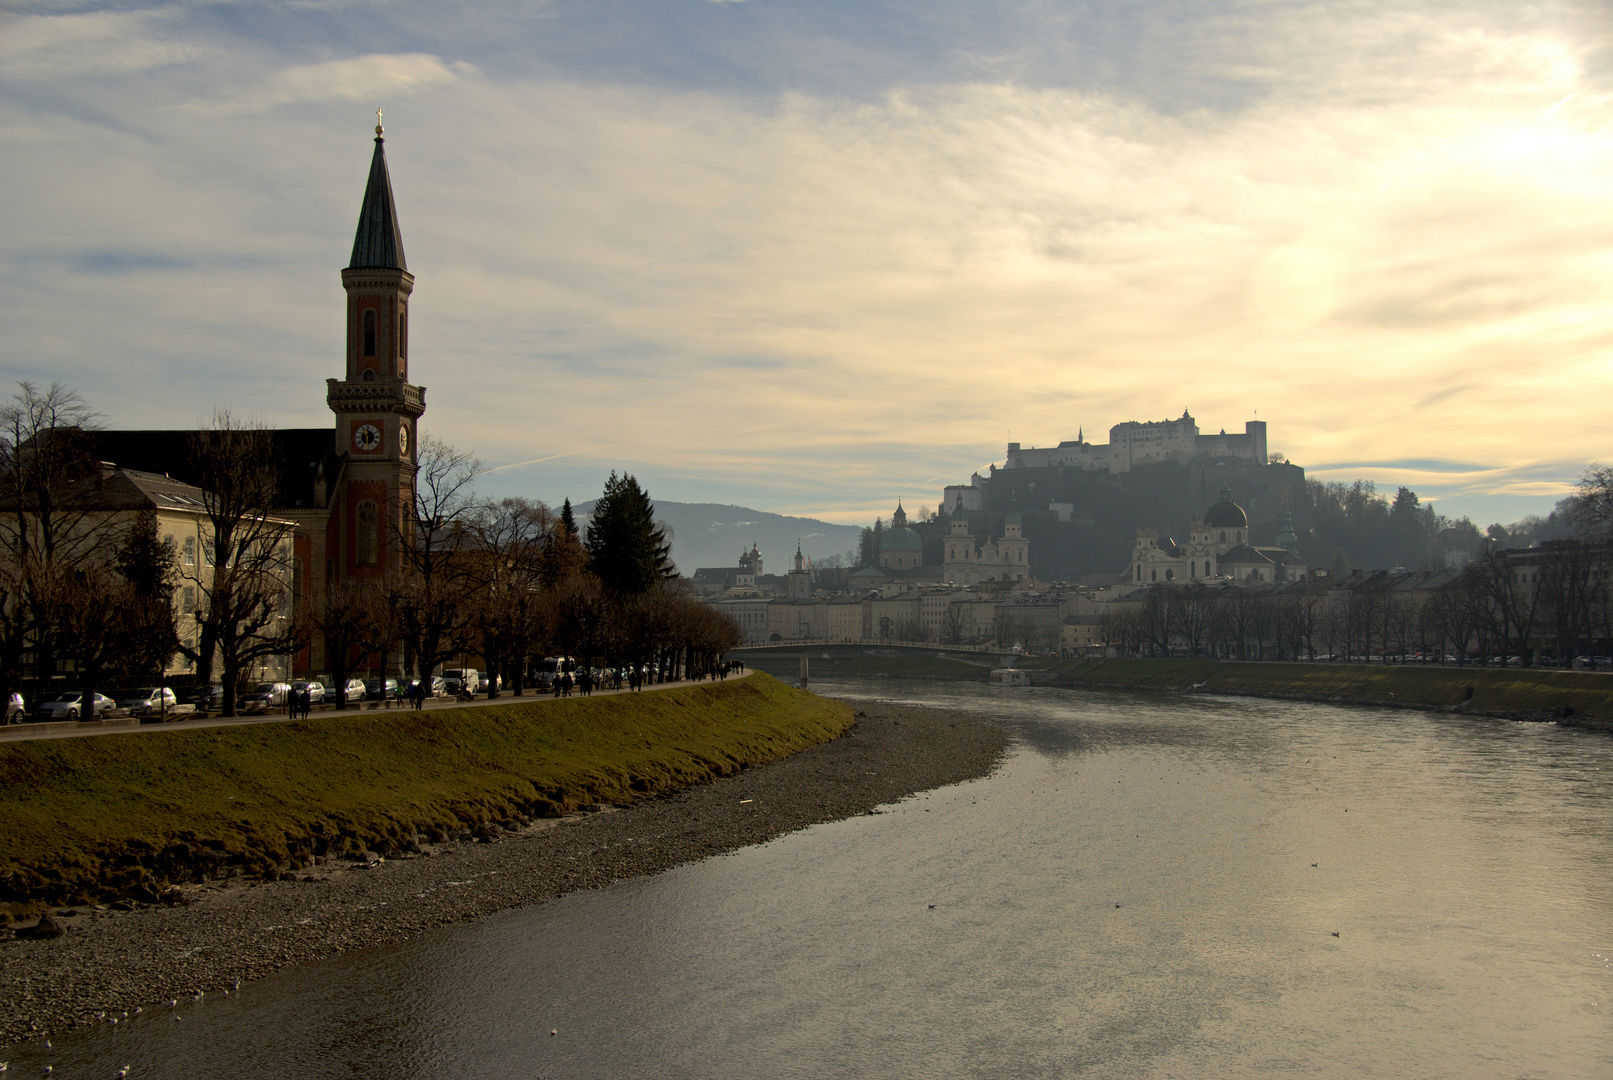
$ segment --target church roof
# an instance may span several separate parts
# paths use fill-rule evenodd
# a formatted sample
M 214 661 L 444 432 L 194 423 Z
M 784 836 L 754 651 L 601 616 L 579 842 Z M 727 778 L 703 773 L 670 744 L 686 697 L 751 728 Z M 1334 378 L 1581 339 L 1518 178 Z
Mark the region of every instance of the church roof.
M 1262 551 L 1245 544 L 1235 546 L 1217 557 L 1218 564 L 1223 565 L 1230 563 L 1245 565 L 1269 565 L 1275 561 Z
M 885 531 L 882 535 L 879 542 L 879 548 L 880 552 L 903 551 L 922 551 L 923 545 L 922 540 L 914 530 L 905 526 L 896 526 Z
M 378 129 L 371 168 L 348 268 L 382 268 L 407 270 L 405 256 L 384 151 L 384 141 Z
M 1206 525 L 1213 528 L 1246 528 L 1248 521 L 1244 509 L 1232 501 L 1230 489 L 1223 487 L 1220 500 L 1209 508 L 1204 519 Z

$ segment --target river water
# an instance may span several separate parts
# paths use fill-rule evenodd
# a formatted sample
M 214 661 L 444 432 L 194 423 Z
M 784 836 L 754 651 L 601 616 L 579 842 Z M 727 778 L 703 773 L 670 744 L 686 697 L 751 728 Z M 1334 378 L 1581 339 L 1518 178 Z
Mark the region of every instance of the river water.
M 721 858 L 432 933 L 414 942 L 302 966 L 189 1009 L 186 1024 L 140 1021 L 56 1041 L 54 1077 L 101 1077 L 128 1062 L 132 1077 L 593 1078 L 1246 1077 L 1613 1078 L 1613 736 L 1418 713 L 1212 697 L 1137 696 L 889 680 L 819 679 L 818 692 L 963 707 L 995 717 L 1019 737 L 1003 767 L 990 778 L 919 795 L 880 814 L 820 826 Z M 24 1047 L 11 1067 L 38 1076 L 39 1047 Z

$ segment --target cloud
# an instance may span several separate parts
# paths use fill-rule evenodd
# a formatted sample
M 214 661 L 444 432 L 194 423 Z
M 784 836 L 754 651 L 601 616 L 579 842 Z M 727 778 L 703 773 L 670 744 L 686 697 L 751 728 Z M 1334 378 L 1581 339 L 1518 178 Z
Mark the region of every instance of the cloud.
M 1557 490 L 1580 461 L 1613 456 L 1601 406 L 1613 384 L 1613 216 L 1613 99 L 1592 55 L 1608 35 L 1554 27 L 1526 11 L 1491 13 L 1478 33 L 1472 11 L 1304 7 L 1245 9 L 1168 46 L 1197 60 L 1189 75 L 1247 83 L 1235 104 L 1171 108 L 1111 89 L 988 81 L 911 80 L 877 94 L 689 90 L 501 67 L 477 53 L 412 41 L 353 59 L 255 58 L 240 92 L 222 75 L 206 99 L 247 118 L 224 125 L 205 111 L 153 108 L 137 94 L 121 105 L 147 126 L 138 140 L 18 108 L 13 128 L 59 132 L 10 166 L 15 197 L 0 231 L 0 279 L 13 355 L 41 368 L 71 364 L 89 395 L 119 402 L 118 424 L 176 423 L 160 390 L 177 367 L 197 400 L 277 400 L 283 424 L 319 424 L 343 311 L 335 270 L 346 256 L 370 148 L 354 110 L 407 96 L 386 144 L 416 288 L 412 304 L 413 373 L 430 386 L 430 428 L 504 469 L 487 482 L 550 498 L 592 495 L 608 468 L 629 468 L 661 498 L 792 508 L 840 522 L 889 513 L 898 495 L 928 503 L 1015 441 L 1044 444 L 1191 409 L 1208 431 L 1267 419 L 1274 448 L 1334 479 L 1367 475 L 1428 490 Z M 120 341 L 117 362 L 95 367 L 104 340 Z M 243 250 L 265 256 L 256 267 L 229 264 Z M 588 447 L 523 469 L 556 447 Z M 1490 468 L 1428 465 L 1448 461 L 1514 463 Z M 255 361 L 221 369 L 220 354 Z
M 202 108 L 236 112 L 264 111 L 279 106 L 312 102 L 384 102 L 391 97 L 411 95 L 476 73 L 475 66 L 462 62 L 446 63 L 438 56 L 422 53 L 377 54 L 291 67 L 276 72 L 254 87 L 218 103 L 199 103 Z
M 169 11 L 110 11 L 49 15 L 30 15 L 7 20 L 0 35 L 0 66 L 8 80 L 41 81 L 64 77 L 102 78 L 158 68 L 193 60 L 214 51 L 200 42 L 180 40 L 163 33 L 170 25 Z

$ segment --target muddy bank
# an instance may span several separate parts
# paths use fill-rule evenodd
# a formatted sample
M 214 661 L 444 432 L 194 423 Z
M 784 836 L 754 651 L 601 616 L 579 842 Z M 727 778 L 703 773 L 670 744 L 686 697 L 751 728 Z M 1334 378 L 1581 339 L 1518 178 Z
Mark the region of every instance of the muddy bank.
M 117 1016 L 205 991 L 213 993 L 287 966 L 354 949 L 404 940 L 430 929 L 728 852 L 821 822 L 855 816 L 919 791 L 989 774 L 1010 741 L 1006 732 L 967 715 L 917 707 L 859 703 L 856 721 L 847 734 L 784 759 L 660 798 L 555 820 L 513 820 L 480 828 L 480 836 L 436 844 L 423 839 L 418 848 L 374 863 L 332 858 L 279 882 L 237 879 L 185 889 L 187 904 L 120 911 L 80 907 L 54 920 L 66 930 L 58 939 L 9 938 L 0 943 L 0 1042 L 12 1043 Z

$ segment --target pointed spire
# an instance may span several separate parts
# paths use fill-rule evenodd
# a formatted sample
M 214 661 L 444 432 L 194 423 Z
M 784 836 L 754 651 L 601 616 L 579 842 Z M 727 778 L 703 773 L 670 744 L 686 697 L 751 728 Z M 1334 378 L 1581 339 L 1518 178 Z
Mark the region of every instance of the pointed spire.
M 378 123 L 376 127 L 375 148 L 350 261 L 349 268 L 381 268 L 407 270 L 406 263 L 384 151 L 383 127 Z

